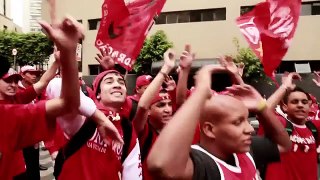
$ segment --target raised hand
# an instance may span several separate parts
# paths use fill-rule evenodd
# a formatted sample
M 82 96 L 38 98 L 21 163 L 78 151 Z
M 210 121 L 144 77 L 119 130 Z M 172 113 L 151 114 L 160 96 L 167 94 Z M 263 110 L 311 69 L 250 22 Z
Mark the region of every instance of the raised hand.
M 296 86 L 293 82 L 294 78 L 295 79 L 301 80 L 301 76 L 298 73 L 294 72 L 291 73 L 285 72 L 282 77 L 282 85 L 284 85 L 287 89 L 291 90 L 295 88 Z
M 173 79 L 172 76 L 168 76 L 165 80 L 164 83 L 165 83 L 167 87 L 166 88 L 167 91 L 173 91 L 176 87 L 176 83 Z
M 227 89 L 231 95 L 232 95 L 236 98 L 242 101 L 244 104 L 249 110 L 250 111 L 257 112 L 259 107 L 258 108 L 259 103 L 263 100 L 263 98 L 257 90 L 251 86 L 246 84 L 242 85 L 236 85 L 229 87 L 227 87 Z
M 230 73 L 235 74 L 233 75 L 239 74 L 238 68 L 234 62 L 231 56 L 223 56 L 219 58 L 219 62 L 221 65 L 222 66 L 226 68 Z
M 185 44 L 185 49 L 182 53 L 180 57 L 179 67 L 183 70 L 186 69 L 190 69 L 192 64 L 192 62 L 195 58 L 195 52 L 194 54 L 191 50 L 191 45 L 187 44 L 186 46 Z
M 115 63 L 114 59 L 111 56 L 107 55 L 107 53 L 105 49 L 101 49 L 100 47 L 100 54 L 99 52 L 95 58 L 100 64 L 103 68 L 105 70 L 112 69 L 114 67 Z
M 82 25 L 73 18 L 69 16 L 68 16 L 60 23 L 55 24 L 51 26 L 50 24 L 44 21 L 39 22 L 42 27 L 48 34 L 49 38 L 53 40 L 59 50 L 72 50 L 76 51 L 77 44 L 80 40 L 84 38 L 84 30 Z
M 161 69 L 160 72 L 167 74 L 169 74 L 174 67 L 175 65 L 175 54 L 173 50 L 172 49 L 168 49 L 164 54 L 163 59 L 164 57 L 164 64 Z
M 320 87 L 320 71 L 314 71 L 315 79 L 314 77 L 313 81 L 316 85 L 316 86 Z

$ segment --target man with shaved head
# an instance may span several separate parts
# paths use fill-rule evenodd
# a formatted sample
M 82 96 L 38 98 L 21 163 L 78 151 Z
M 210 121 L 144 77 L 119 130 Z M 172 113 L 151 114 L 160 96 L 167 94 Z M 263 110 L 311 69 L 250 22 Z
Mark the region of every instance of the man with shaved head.
M 211 74 L 227 70 L 223 67 L 212 65 L 201 68 L 196 77 L 196 89 L 189 99 L 185 102 L 162 131 L 150 152 L 148 159 L 148 168 L 153 175 L 160 178 L 206 180 L 223 179 L 229 180 L 242 179 L 258 179 L 257 167 L 279 159 L 279 152 L 287 151 L 291 146 L 290 140 L 288 135 L 281 124 L 274 116 L 270 108 L 268 108 L 265 101 L 257 91 L 249 85 L 235 86 L 228 88 L 233 97 L 221 95 L 213 96 L 210 90 L 211 84 Z M 251 135 L 254 130 L 248 121 L 249 110 L 256 113 L 260 116 L 260 123 L 264 126 L 269 138 L 252 138 Z M 199 119 L 201 130 L 200 144 L 191 146 L 193 135 Z

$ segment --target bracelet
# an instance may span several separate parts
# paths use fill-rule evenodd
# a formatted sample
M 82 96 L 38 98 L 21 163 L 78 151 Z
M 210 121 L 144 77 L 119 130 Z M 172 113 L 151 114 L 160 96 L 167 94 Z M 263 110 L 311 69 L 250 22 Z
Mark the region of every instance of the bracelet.
M 267 103 L 265 99 L 264 99 L 260 101 L 259 102 L 257 106 L 257 108 L 258 112 L 262 112 L 267 106 Z

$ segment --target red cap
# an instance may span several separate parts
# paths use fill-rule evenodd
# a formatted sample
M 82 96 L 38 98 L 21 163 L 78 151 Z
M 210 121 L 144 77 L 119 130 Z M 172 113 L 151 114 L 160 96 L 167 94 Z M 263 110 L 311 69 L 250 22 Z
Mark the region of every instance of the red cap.
M 158 92 L 154 97 L 151 102 L 151 104 L 157 103 L 158 102 L 162 100 L 169 99 L 171 100 L 171 98 L 169 94 L 168 94 L 164 96 L 160 96 L 161 90 L 164 88 L 160 88 Z
M 139 76 L 136 81 L 136 88 L 139 88 L 143 86 L 148 85 L 150 84 L 152 80 L 152 76 L 148 75 L 141 75 L 143 76 Z
M 116 73 L 121 75 L 122 76 L 119 71 L 113 70 L 108 70 L 106 71 L 105 71 L 96 76 L 96 77 L 93 82 L 93 91 L 95 96 L 97 96 L 98 92 L 99 90 L 100 92 L 100 87 L 99 87 L 102 80 L 107 74 L 112 73 Z
M 21 80 L 22 79 L 21 75 L 17 73 L 14 69 L 11 68 L 7 71 L 9 72 L 5 74 L 1 79 L 5 80 L 11 78 L 16 78 L 17 80 Z

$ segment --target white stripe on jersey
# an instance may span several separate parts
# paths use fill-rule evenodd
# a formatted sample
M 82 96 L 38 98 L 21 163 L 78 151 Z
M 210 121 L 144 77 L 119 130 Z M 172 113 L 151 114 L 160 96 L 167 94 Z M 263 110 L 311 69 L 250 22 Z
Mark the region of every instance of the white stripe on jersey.
M 136 143 L 134 147 L 123 163 L 122 180 L 142 180 L 142 166 L 140 156 L 140 148 L 138 139 L 136 139 Z

